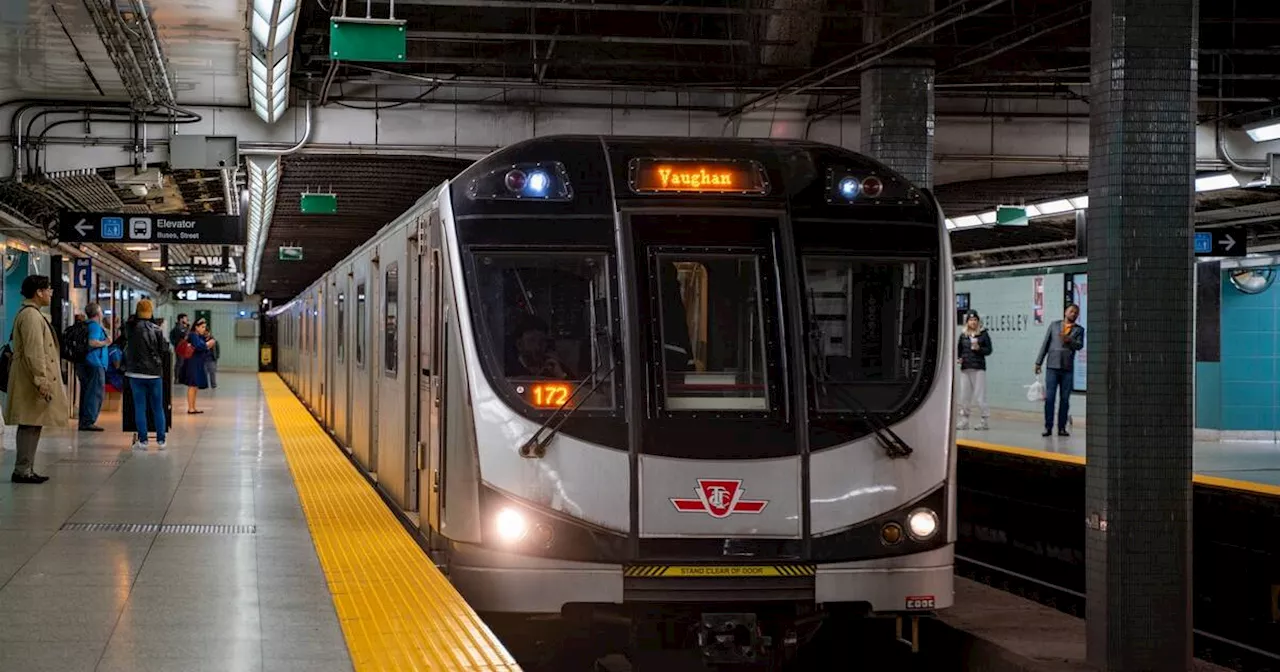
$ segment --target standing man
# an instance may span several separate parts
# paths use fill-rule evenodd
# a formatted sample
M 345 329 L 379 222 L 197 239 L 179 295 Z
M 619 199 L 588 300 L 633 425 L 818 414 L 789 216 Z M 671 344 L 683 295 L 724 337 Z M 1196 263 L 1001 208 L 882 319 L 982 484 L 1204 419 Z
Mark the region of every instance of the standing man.
M 111 344 L 106 330 L 102 323 L 102 309 L 98 303 L 89 303 L 85 310 L 88 326 L 88 343 L 89 349 L 84 361 L 76 365 L 77 374 L 81 385 L 81 392 L 78 414 L 80 431 L 101 432 L 105 430 L 96 424 L 102 406 L 105 384 L 105 377 L 108 364 L 108 354 L 107 347 Z
M 1039 375 L 1043 366 L 1047 368 L 1045 385 L 1044 426 L 1043 438 L 1051 436 L 1053 426 L 1055 398 L 1061 397 L 1057 419 L 1058 435 L 1064 437 L 1070 436 L 1066 428 L 1069 416 L 1069 398 L 1073 391 L 1073 371 L 1075 354 L 1084 348 L 1085 338 L 1085 329 L 1076 323 L 1080 309 L 1074 304 L 1069 304 L 1064 313 L 1064 319 L 1052 322 L 1048 328 L 1036 361 L 1035 373 Z

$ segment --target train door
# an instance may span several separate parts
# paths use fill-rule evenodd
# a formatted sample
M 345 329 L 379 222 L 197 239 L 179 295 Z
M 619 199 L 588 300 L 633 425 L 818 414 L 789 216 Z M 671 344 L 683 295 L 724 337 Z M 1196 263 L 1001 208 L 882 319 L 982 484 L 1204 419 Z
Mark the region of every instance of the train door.
M 352 381 L 350 388 L 351 448 L 357 460 L 369 472 L 377 471 L 372 441 L 373 393 L 370 356 L 370 324 L 369 297 L 370 293 L 369 282 L 371 264 L 366 256 L 357 261 L 356 269 L 352 279 L 354 290 Z
M 349 358 L 347 333 L 348 329 L 349 276 L 341 269 L 337 269 L 334 274 L 331 290 L 334 297 L 333 340 L 335 357 L 333 366 L 334 374 L 333 386 L 330 396 L 330 402 L 333 420 L 332 427 L 335 438 L 344 449 L 350 450 L 348 427 L 349 417 L 349 400 L 351 396 L 349 386 Z
M 443 341 L 442 296 L 440 238 L 440 219 L 437 211 L 432 211 L 428 222 L 426 252 L 419 260 L 421 287 L 418 309 L 420 341 L 419 352 L 421 371 L 419 386 L 418 429 L 423 454 L 419 459 L 419 510 L 425 513 L 429 528 L 433 533 L 439 531 L 444 478 L 443 469 L 443 424 L 442 420 L 445 365 Z
M 322 282 L 317 289 L 315 319 L 316 348 L 315 353 L 316 386 L 314 391 L 315 401 L 315 412 L 325 426 L 329 426 L 329 419 L 327 415 L 328 379 L 330 364 L 327 360 L 326 328 L 328 309 L 326 302 L 328 294 Z
M 407 267 L 409 246 L 416 243 L 407 239 L 406 230 L 399 230 L 400 236 L 380 245 L 378 274 L 379 302 L 375 308 L 380 317 L 381 332 L 376 349 L 380 358 L 375 362 L 377 411 L 375 448 L 378 482 L 394 502 L 402 508 L 416 508 L 416 500 L 409 501 L 409 456 L 411 452 L 408 442 L 408 401 L 406 363 L 408 365 L 405 314 L 412 315 L 407 309 L 410 284 L 413 276 Z

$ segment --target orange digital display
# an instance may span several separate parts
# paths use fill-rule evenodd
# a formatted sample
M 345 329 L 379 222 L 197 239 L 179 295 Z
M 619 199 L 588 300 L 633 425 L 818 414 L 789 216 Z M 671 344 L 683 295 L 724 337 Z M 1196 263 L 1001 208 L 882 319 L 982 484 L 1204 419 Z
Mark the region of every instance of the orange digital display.
M 731 194 L 765 194 L 769 189 L 761 167 L 755 161 L 702 161 L 646 159 L 633 159 L 630 168 L 631 188 L 638 193 L 708 193 Z
M 529 398 L 533 405 L 540 408 L 559 408 L 567 402 L 573 390 L 568 383 L 558 382 L 549 382 L 547 383 L 534 383 L 529 386 Z

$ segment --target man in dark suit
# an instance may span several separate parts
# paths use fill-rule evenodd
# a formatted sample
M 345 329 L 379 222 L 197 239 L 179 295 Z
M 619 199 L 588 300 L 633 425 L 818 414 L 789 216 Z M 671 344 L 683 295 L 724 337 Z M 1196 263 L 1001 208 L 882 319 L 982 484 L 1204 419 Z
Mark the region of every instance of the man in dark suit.
M 1035 364 L 1035 371 L 1038 376 L 1044 366 L 1046 370 L 1044 412 L 1045 428 L 1042 436 L 1048 437 L 1052 434 L 1055 400 L 1060 396 L 1057 419 L 1058 436 L 1070 436 L 1066 429 L 1069 416 L 1069 398 L 1073 391 L 1074 376 L 1073 371 L 1075 354 L 1084 348 L 1085 329 L 1077 324 L 1080 309 L 1074 303 L 1066 307 L 1063 320 L 1055 321 L 1049 325 Z

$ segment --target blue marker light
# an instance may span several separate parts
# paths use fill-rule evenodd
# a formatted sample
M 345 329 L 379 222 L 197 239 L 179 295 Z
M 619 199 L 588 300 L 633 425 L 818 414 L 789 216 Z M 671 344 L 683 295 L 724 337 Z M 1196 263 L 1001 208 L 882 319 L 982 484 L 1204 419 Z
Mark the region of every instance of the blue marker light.
M 549 176 L 545 173 L 540 171 L 536 171 L 528 174 L 527 185 L 527 192 L 538 197 L 544 195 L 549 185 Z
M 839 190 L 841 195 L 845 198 L 851 200 L 857 197 L 860 187 L 859 181 L 851 177 L 845 177 L 839 184 Z

